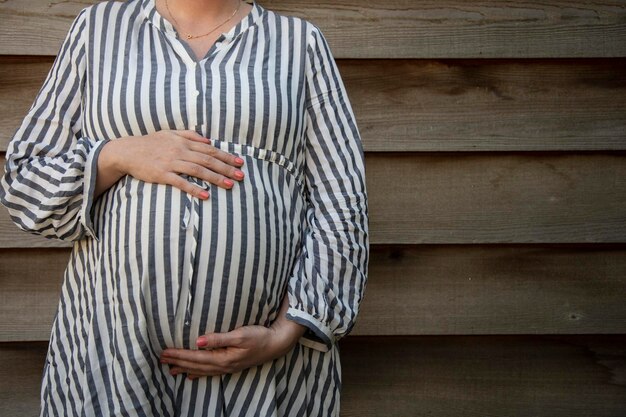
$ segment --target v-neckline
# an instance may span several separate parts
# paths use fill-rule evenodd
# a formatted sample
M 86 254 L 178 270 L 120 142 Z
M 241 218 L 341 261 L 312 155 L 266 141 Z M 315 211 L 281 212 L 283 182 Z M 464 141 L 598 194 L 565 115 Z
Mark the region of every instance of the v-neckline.
M 234 39 L 254 24 L 259 17 L 263 14 L 264 8 L 254 0 L 250 3 L 252 7 L 249 12 L 230 29 L 226 32 L 222 32 L 218 38 L 213 43 L 204 56 L 198 60 L 194 51 L 184 39 L 180 35 L 171 22 L 161 15 L 156 7 L 155 0 L 141 0 L 141 5 L 147 20 L 169 36 L 174 37 L 178 43 L 182 45 L 189 57 L 195 64 L 199 64 L 212 56 L 217 50 L 219 46 Z

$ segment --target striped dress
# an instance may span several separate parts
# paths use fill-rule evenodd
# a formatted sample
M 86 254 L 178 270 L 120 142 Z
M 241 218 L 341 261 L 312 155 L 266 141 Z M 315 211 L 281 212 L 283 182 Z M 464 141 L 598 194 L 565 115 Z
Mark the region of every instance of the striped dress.
M 8 146 L 0 200 L 20 229 L 73 244 L 51 333 L 41 387 L 41 416 L 338 416 L 342 375 L 337 341 L 352 330 L 364 294 L 369 252 L 367 202 L 363 148 L 352 109 L 330 47 L 317 26 L 300 17 L 281 15 L 253 2 L 251 11 L 232 29 L 222 34 L 200 61 L 170 23 L 158 13 L 153 0 L 132 0 L 124 2 L 104 1 L 82 9 L 73 22 L 42 88 Z M 96 199 L 94 195 L 98 156 L 104 144 L 119 137 L 144 135 L 164 129 L 191 129 L 213 140 L 213 146 L 243 157 L 245 178 L 227 190 L 190 175 L 181 176 L 210 190 L 210 199 L 200 200 L 172 186 L 145 182 L 126 175 Z M 194 349 L 197 336 L 213 332 L 226 332 L 247 324 L 271 325 L 285 296 L 290 300 L 287 318 L 308 327 L 304 335 L 288 354 L 270 362 L 232 374 L 186 379 L 186 374 L 172 375 L 158 357 L 166 347 Z

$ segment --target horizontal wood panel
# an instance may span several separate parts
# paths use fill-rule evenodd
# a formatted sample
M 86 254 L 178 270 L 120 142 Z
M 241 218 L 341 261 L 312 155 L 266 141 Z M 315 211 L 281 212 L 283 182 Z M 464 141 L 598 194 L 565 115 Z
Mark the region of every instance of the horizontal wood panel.
M 52 324 L 61 292 L 64 271 L 69 259 L 70 249 L 29 249 L 27 250 L 0 250 L 0 341 L 26 341 L 45 340 L 49 339 Z
M 485 416 L 584 417 L 622 417 L 626 410 L 626 335 L 619 336 L 555 337 L 494 336 L 482 337 L 443 337 L 347 338 L 341 349 L 343 373 L 343 416 L 366 417 L 444 416 L 449 417 Z
M 303 17 L 320 26 L 337 57 L 360 58 L 404 58 L 527 57 L 605 57 L 626 56 L 626 8 L 623 0 L 597 0 L 582 2 L 557 0 L 540 2 L 493 0 L 477 2 L 458 0 L 416 2 L 403 0 L 367 2 L 348 0 L 318 2 L 275 0 L 260 1 L 264 7 L 282 14 Z M 46 0 L 6 0 L 0 3 L 0 54 L 56 55 L 73 17 L 84 7 L 97 1 L 57 2 Z
M 353 335 L 555 334 L 626 333 L 626 245 L 440 245 L 394 246 L 376 245 L 371 247 L 369 278 L 365 295 Z M 63 275 L 69 256 L 68 249 L 39 250 L 0 250 L 0 341 L 47 340 L 59 299 Z
M 626 242 L 626 153 L 490 153 L 472 152 L 468 153 L 367 153 L 366 158 L 366 171 L 370 217 L 371 244 L 458 243 L 557 243 Z M 19 230 L 10 220 L 3 206 L 0 210 L 0 247 L 8 248 L 61 245 L 56 241 L 30 235 Z
M 626 245 L 469 245 L 444 245 L 390 246 L 382 245 L 371 248 L 369 277 L 366 292 L 354 331 L 358 335 L 424 335 L 499 334 L 559 334 L 626 333 Z
M 32 343 L 0 343 L 0 361 L 1 371 L 4 375 L 0 379 L 0 416 L 39 416 L 40 402 L 39 397 L 43 371 L 46 355 L 47 343 L 38 342 Z
M 340 342 L 342 369 L 341 415 L 347 417 L 409 416 L 426 415 L 433 417 L 499 416 L 572 417 L 616 417 L 624 415 L 626 408 L 626 336 L 493 336 L 361 337 L 349 336 Z M 39 407 L 39 392 L 47 343 L 0 343 L 0 415 L 37 415 Z
M 626 153 L 593 153 L 583 154 L 561 153 L 475 153 L 443 154 L 419 153 L 368 154 L 366 170 L 369 200 L 371 236 L 373 243 L 459 243 L 557 243 L 624 242 L 626 237 Z
M 366 151 L 484 151 L 553 150 L 603 150 L 626 149 L 626 59 L 584 59 L 580 60 L 340 60 L 339 65 L 355 114 Z M 0 56 L 0 110 L 4 116 L 0 120 L 0 150 L 6 150 L 8 143 L 30 108 L 52 64 L 53 57 Z
M 354 111 L 366 151 L 525 151 L 548 150 L 599 150 L 626 149 L 626 59 L 572 60 L 486 60 L 341 60 L 339 64 Z

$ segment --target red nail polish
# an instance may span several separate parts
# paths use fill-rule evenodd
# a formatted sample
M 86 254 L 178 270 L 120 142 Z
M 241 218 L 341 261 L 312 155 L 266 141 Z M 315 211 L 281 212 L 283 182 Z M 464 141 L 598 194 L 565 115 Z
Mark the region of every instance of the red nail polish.
M 208 191 L 202 191 L 200 194 L 201 198 L 204 198 L 205 199 L 209 197 L 209 195 Z
M 234 182 L 232 180 L 228 179 L 224 179 L 224 183 L 229 186 L 230 186 L 234 185 Z
M 241 171 L 236 171 L 234 175 L 238 178 L 241 179 L 244 177 L 244 173 Z
M 201 336 L 201 337 L 198 338 L 196 343 L 198 347 L 199 346 L 203 346 L 207 345 L 208 342 L 206 338 Z
M 245 161 L 241 158 L 237 157 L 235 158 L 235 162 L 239 164 L 243 164 L 244 162 Z

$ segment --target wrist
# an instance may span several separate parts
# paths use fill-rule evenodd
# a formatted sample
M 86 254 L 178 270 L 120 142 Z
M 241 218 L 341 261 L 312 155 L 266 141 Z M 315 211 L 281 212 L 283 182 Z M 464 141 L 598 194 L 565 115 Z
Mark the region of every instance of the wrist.
M 122 159 L 127 151 L 126 146 L 127 144 L 120 139 L 108 140 L 100 149 L 98 157 L 96 162 L 97 166 L 96 183 L 93 198 L 97 198 L 125 175 L 126 175 L 125 166 Z
M 281 317 L 274 322 L 270 327 L 274 332 L 274 340 L 278 350 L 281 352 L 281 355 L 286 353 L 293 348 L 306 331 L 307 327 L 288 319 Z
M 126 138 L 119 138 L 110 141 L 102 147 L 98 160 L 98 165 L 104 170 L 113 174 L 117 179 L 127 174 L 125 159 L 125 155 L 127 150 L 127 142 Z

